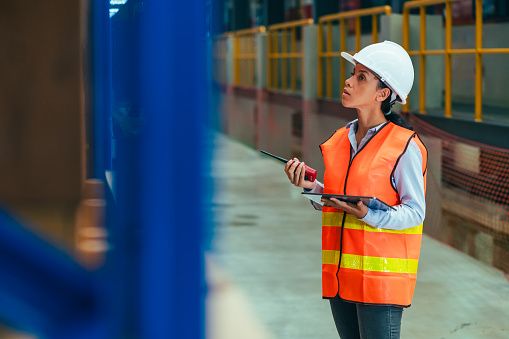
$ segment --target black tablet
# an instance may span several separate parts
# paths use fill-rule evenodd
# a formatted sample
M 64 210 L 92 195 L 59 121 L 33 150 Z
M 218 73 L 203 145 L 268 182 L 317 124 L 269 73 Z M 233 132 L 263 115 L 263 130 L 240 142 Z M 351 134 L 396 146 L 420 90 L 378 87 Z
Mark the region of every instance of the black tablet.
M 341 201 L 347 202 L 355 204 L 360 200 L 369 208 L 373 209 L 384 210 L 396 210 L 395 208 L 376 198 L 377 197 L 360 196 L 344 195 L 334 194 L 318 193 L 314 193 L 302 192 L 302 196 L 303 195 L 309 199 L 321 205 L 325 204 L 321 200 L 322 197 L 327 198 L 333 197 Z

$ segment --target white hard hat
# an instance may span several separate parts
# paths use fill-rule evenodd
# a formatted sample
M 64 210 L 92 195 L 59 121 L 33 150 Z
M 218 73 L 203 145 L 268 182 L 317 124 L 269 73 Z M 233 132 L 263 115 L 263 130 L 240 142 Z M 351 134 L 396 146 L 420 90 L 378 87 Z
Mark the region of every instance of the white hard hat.
M 341 52 L 341 56 L 350 62 L 355 65 L 359 63 L 363 65 L 372 71 L 387 85 L 393 90 L 393 95 L 390 102 L 396 100 L 406 105 L 406 99 L 412 87 L 414 79 L 414 68 L 408 53 L 399 45 L 390 41 L 369 45 L 361 50 L 353 56 L 345 52 Z

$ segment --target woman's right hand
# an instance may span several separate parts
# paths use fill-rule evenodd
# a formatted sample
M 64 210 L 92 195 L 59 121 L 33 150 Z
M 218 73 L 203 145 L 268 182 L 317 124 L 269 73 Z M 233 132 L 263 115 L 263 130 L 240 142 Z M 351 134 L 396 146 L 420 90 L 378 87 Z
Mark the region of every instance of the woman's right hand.
M 289 179 L 292 184 L 298 187 L 309 189 L 313 189 L 315 186 L 315 182 L 310 182 L 312 181 L 305 180 L 305 166 L 304 162 L 301 162 L 296 158 L 288 161 L 285 166 L 285 172 Z

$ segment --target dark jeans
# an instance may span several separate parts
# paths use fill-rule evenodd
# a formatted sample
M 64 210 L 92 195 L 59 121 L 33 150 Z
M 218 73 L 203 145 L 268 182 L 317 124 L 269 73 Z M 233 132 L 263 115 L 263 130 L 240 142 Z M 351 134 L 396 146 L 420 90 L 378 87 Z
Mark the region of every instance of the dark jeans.
M 387 306 L 367 305 L 352 303 L 344 301 L 338 297 L 330 299 L 331 309 L 337 330 L 341 339 L 400 339 L 401 321 L 403 308 L 394 306 Z

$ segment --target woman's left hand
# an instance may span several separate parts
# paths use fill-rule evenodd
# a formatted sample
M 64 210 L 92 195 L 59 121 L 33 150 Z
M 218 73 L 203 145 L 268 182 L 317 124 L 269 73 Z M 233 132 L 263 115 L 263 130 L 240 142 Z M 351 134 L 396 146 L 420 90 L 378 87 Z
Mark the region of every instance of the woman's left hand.
M 362 201 L 358 201 L 357 204 L 350 203 L 344 202 L 332 197 L 332 198 L 328 199 L 326 198 L 322 198 L 321 201 L 325 203 L 326 207 L 331 207 L 342 210 L 357 217 L 359 220 L 365 217 L 368 211 L 368 206 L 364 205 Z

